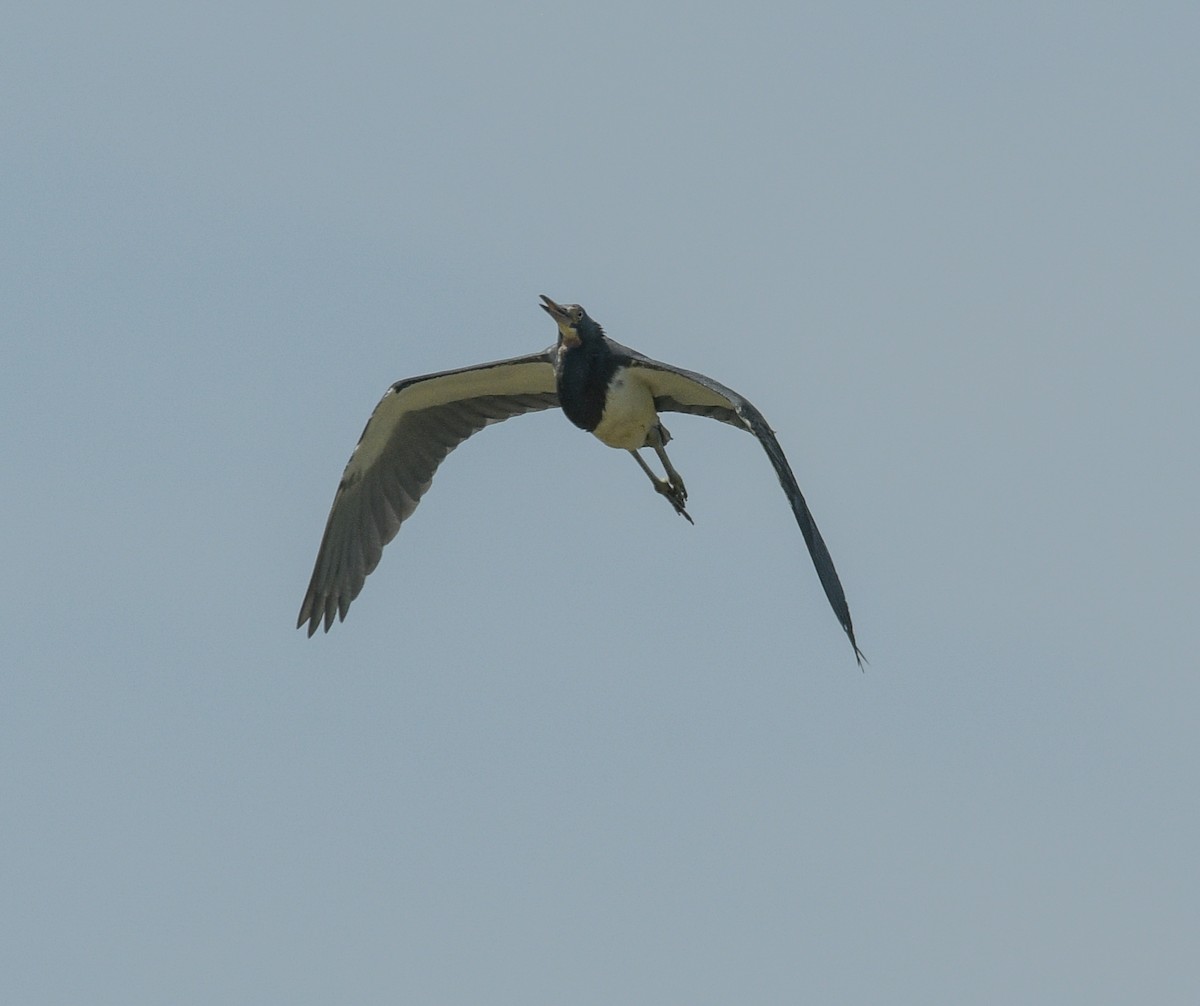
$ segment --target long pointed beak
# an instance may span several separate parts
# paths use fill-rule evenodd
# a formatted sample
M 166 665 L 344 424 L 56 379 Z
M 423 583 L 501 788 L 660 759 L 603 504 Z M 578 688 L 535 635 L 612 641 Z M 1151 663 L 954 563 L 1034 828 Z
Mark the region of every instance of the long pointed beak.
M 568 321 L 568 316 L 562 307 L 550 298 L 543 294 L 539 296 L 544 303 L 539 305 L 544 310 L 557 322 L 564 322 Z

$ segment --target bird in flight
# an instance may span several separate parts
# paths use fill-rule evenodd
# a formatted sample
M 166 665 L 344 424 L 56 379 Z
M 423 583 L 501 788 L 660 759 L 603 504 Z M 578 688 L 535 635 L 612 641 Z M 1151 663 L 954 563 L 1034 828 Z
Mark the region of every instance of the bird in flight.
M 761 413 L 744 397 L 704 375 L 655 361 L 610 339 L 580 305 L 561 305 L 541 294 L 542 307 L 558 325 L 557 344 L 539 353 L 406 379 L 392 385 L 374 410 L 344 471 L 334 499 L 297 624 L 312 636 L 322 624 L 327 632 L 336 616 L 341 621 L 383 552 L 428 489 L 438 466 L 455 447 L 485 426 L 519 415 L 560 407 L 571 422 L 611 447 L 629 451 L 661 495 L 688 521 L 686 486 L 664 450 L 671 437 L 658 415 L 665 411 L 706 416 L 754 434 L 764 449 L 788 498 L 825 593 L 861 665 L 864 658 L 856 643 L 850 612 L 834 564 L 778 441 Z M 657 475 L 638 451 L 650 447 L 663 465 L 665 478 Z

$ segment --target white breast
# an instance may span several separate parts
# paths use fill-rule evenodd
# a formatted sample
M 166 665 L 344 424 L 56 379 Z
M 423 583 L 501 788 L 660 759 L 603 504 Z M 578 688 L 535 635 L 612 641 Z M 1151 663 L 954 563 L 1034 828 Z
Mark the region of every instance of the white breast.
M 605 408 L 600 422 L 594 431 L 594 435 L 607 445 L 614 448 L 635 450 L 645 445 L 647 433 L 658 421 L 652 394 L 648 386 L 640 379 L 636 371 L 623 370 L 614 375 L 608 386 Z

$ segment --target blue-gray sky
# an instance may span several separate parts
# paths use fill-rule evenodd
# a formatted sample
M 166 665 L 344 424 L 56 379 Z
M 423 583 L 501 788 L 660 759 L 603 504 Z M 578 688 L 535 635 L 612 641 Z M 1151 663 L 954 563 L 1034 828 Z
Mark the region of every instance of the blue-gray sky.
M 1200 17 L 1194 4 L 739 4 L 726 10 L 625 2 L 587 5 L 30 4 L 6 13 L 0 55 L 3 454 L 0 715 L 0 1001 L 15 1003 L 1192 1003 L 1198 990 L 1196 654 L 1200 276 Z M 541 349 L 554 338 L 536 295 L 583 303 L 618 341 L 725 381 L 755 401 L 778 431 L 839 567 L 871 667 L 858 672 L 766 460 L 752 438 L 704 419 L 675 417 L 672 456 L 691 489 L 692 528 L 655 496 L 632 461 L 547 413 L 488 429 L 452 455 L 342 626 L 311 641 L 292 628 L 339 473 L 377 397 L 397 378 Z

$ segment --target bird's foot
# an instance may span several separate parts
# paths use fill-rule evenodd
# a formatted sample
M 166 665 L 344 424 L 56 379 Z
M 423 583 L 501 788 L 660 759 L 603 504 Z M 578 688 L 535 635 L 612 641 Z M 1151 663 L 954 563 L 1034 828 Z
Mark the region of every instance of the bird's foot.
M 681 481 L 675 482 L 664 480 L 655 480 L 655 489 L 672 504 L 676 512 L 694 525 L 694 521 L 685 509 L 687 497 L 686 490 Z

